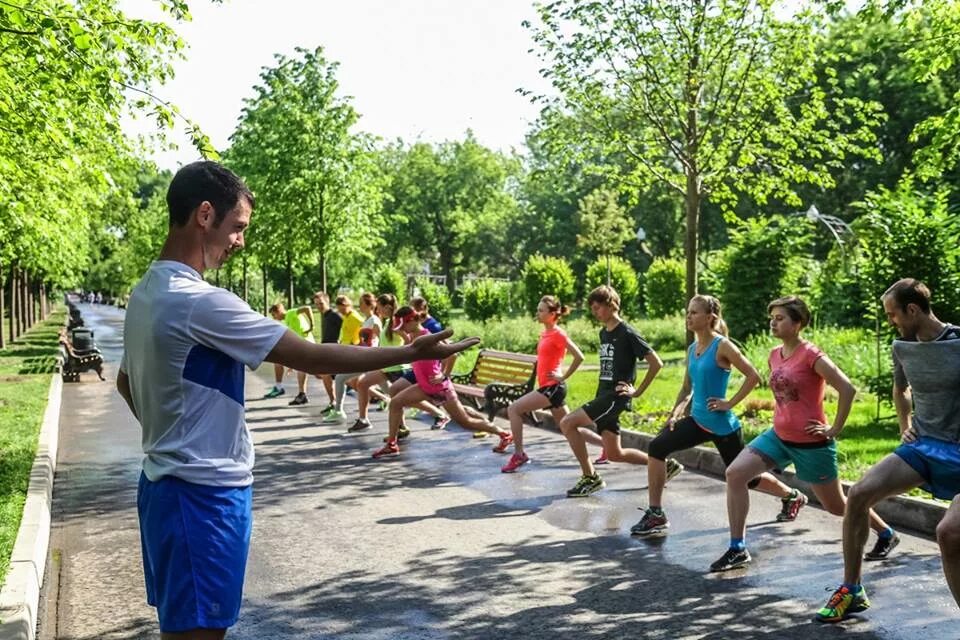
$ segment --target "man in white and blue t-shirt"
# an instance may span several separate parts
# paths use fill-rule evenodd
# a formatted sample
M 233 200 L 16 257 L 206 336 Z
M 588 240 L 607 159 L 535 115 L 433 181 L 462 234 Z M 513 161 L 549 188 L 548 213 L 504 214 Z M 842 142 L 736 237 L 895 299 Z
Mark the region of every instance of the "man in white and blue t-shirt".
M 274 321 L 255 312 L 237 296 L 202 280 L 204 270 L 218 268 L 237 250 L 242 248 L 255 197 L 237 176 L 217 163 L 205 161 L 183 166 L 172 180 L 167 195 L 170 223 L 167 239 L 159 256 L 133 290 L 127 309 L 124 331 L 124 352 L 116 387 L 142 426 L 143 468 L 137 493 L 147 601 L 156 607 L 163 639 L 221 639 L 238 618 L 252 523 L 251 492 L 254 451 L 244 416 L 244 367 L 257 368 L 263 360 L 313 374 L 369 371 L 416 360 L 443 359 L 478 342 L 474 339 L 441 345 L 451 331 L 424 337 L 407 346 L 384 349 L 309 343 Z

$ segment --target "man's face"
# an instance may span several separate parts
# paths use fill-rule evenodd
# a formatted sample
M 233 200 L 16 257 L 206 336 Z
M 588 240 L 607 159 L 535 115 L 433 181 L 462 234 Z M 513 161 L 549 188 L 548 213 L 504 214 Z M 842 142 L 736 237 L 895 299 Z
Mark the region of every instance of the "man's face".
M 236 206 L 224 216 L 219 225 L 215 224 L 215 211 L 208 202 L 203 202 L 197 210 L 197 221 L 204 231 L 203 243 L 202 245 L 204 265 L 205 269 L 216 269 L 221 267 L 233 253 L 244 247 L 244 232 L 249 225 L 252 212 L 250 202 L 245 198 L 241 197 Z
M 314 296 L 313 300 L 316 307 L 319 311 L 324 312 L 329 309 L 329 305 L 327 300 L 320 296 Z
M 282 321 L 284 319 L 285 313 L 279 309 L 275 309 L 271 311 L 271 314 L 274 319 L 278 321 Z
M 613 309 L 608 304 L 597 302 L 592 302 L 590 305 L 591 312 L 598 321 L 605 324 L 613 315 Z
M 915 339 L 917 331 L 917 321 L 919 309 L 913 304 L 907 305 L 906 309 L 901 308 L 895 301 L 892 296 L 887 296 L 883 298 L 883 307 L 888 320 L 898 331 L 901 337 L 908 339 Z

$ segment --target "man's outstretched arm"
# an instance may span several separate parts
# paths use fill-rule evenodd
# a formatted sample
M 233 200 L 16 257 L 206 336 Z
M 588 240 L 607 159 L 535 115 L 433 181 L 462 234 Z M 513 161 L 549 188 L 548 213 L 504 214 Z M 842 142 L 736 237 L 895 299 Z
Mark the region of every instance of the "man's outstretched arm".
M 449 329 L 439 333 L 421 336 L 410 344 L 400 347 L 375 348 L 326 343 L 316 344 L 303 340 L 288 329 L 264 360 L 310 374 L 355 373 L 379 370 L 389 366 L 421 360 L 443 360 L 479 343 L 479 338 L 469 338 L 451 343 L 445 341 L 454 333 Z

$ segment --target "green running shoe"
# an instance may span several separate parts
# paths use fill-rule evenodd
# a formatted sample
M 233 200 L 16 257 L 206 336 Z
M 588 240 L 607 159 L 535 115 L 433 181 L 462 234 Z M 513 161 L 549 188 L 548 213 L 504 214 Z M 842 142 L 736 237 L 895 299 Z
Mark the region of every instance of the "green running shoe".
M 820 622 L 831 623 L 839 622 L 850 614 L 864 611 L 871 606 L 865 590 L 861 585 L 860 591 L 855 594 L 842 585 L 836 589 L 826 605 L 817 612 L 816 620 Z

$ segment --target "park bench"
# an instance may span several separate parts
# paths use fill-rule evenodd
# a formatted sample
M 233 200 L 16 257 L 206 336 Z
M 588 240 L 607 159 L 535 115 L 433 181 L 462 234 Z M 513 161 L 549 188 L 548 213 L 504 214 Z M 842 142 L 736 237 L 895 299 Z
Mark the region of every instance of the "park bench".
M 67 332 L 61 332 L 60 341 L 61 377 L 66 382 L 75 382 L 79 381 L 80 374 L 87 371 L 95 371 L 102 382 L 105 379 L 102 374 L 103 368 L 103 358 L 100 350 L 95 347 L 93 331 L 77 329 L 73 331 L 73 338 L 68 337 Z
M 484 349 L 479 354 L 475 364 L 470 373 L 450 376 L 456 393 L 476 407 L 484 409 L 490 419 L 499 411 L 532 390 L 534 386 L 536 371 L 536 356 Z

